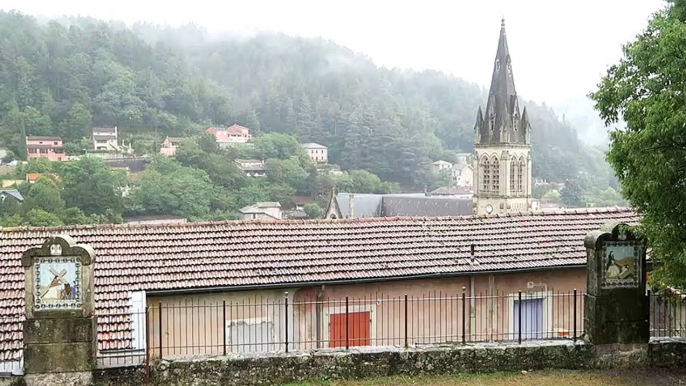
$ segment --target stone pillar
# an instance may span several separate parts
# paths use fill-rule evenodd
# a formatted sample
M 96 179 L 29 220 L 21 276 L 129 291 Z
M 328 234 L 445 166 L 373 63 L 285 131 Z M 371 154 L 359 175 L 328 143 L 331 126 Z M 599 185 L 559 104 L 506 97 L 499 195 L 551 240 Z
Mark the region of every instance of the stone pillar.
M 645 256 L 645 244 L 632 233 L 625 224 L 608 224 L 600 229 L 589 233 L 585 239 L 588 272 L 584 327 L 588 342 L 599 345 L 614 344 L 632 344 L 649 343 L 649 302 L 646 295 Z
M 41 247 L 27 250 L 22 257 L 22 264 L 25 270 L 26 290 L 26 318 L 23 328 L 25 379 L 28 386 L 35 385 L 90 385 L 96 347 L 96 330 L 94 314 L 94 293 L 93 264 L 95 256 L 93 249 L 86 245 L 76 245 L 71 236 L 55 236 L 47 239 Z

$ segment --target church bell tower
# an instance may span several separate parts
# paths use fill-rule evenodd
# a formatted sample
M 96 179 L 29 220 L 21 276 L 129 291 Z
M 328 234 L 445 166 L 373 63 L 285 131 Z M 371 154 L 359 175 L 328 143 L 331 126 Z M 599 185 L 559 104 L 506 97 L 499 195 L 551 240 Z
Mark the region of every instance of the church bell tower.
M 474 206 L 476 215 L 526 212 L 531 210 L 532 179 L 531 168 L 530 124 L 525 106 L 521 113 L 514 82 L 510 55 L 507 43 L 504 19 L 501 26 L 497 51 L 485 113 L 479 107 L 475 127 L 475 151 L 473 159 L 474 181 Z

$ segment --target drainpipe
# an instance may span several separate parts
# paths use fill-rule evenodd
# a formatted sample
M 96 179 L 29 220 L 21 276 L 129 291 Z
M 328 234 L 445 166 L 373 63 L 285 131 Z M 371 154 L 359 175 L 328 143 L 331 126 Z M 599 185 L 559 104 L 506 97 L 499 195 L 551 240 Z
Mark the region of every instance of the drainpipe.
M 475 277 L 470 275 L 470 328 L 470 332 L 471 340 L 473 341 L 475 340 L 476 320 L 476 311 L 475 288 Z
M 495 320 L 494 315 L 495 307 L 497 307 L 496 300 L 494 297 L 496 292 L 495 291 L 496 286 L 495 285 L 495 276 L 489 274 L 489 289 L 488 312 L 489 317 L 488 326 L 488 334 L 490 338 L 490 341 L 493 341 L 494 321 Z
M 475 295 L 476 297 L 475 288 L 475 280 L 474 276 L 470 276 L 470 335 L 472 336 L 472 340 L 474 340 L 476 329 L 476 302 Z M 470 247 L 470 265 L 476 265 L 475 252 L 475 246 L 473 243 Z
M 316 301 L 316 312 L 315 310 L 316 318 L 316 348 L 321 348 L 321 344 L 322 338 L 321 334 L 322 332 L 322 315 L 323 309 L 322 304 L 323 294 L 326 287 L 322 285 L 316 296 L 317 300 Z

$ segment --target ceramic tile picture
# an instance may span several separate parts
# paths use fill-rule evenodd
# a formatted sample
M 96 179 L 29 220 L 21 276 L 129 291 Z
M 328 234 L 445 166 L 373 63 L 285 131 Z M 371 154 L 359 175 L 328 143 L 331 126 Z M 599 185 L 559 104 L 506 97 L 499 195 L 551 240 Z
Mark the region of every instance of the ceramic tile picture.
M 79 257 L 50 257 L 48 258 L 36 258 L 34 266 L 36 280 L 35 295 L 35 306 L 36 310 L 62 309 L 78 309 L 82 307 L 81 286 L 81 264 Z
M 602 265 L 602 283 L 601 287 L 606 289 L 617 288 L 634 288 L 638 287 L 641 275 L 638 250 L 638 246 L 634 243 L 630 242 L 606 242 L 603 248 Z

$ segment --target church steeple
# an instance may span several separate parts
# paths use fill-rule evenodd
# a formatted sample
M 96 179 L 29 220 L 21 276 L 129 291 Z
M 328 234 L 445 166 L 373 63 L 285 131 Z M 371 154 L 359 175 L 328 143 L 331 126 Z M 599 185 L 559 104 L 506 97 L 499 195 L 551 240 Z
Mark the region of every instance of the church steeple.
M 481 215 L 502 214 L 531 211 L 532 173 L 530 135 L 530 124 L 526 108 L 520 109 L 517 93 L 515 87 L 510 54 L 503 20 L 501 26 L 486 109 L 478 108 L 475 126 L 475 139 L 473 164 L 474 178 L 474 205 L 475 213 Z
M 476 144 L 529 144 L 529 121 L 523 119 L 525 113 L 520 113 L 514 81 L 510 56 L 505 29 L 505 23 L 503 18 L 501 25 L 499 40 L 485 114 L 478 116 L 475 126 L 476 138 Z

